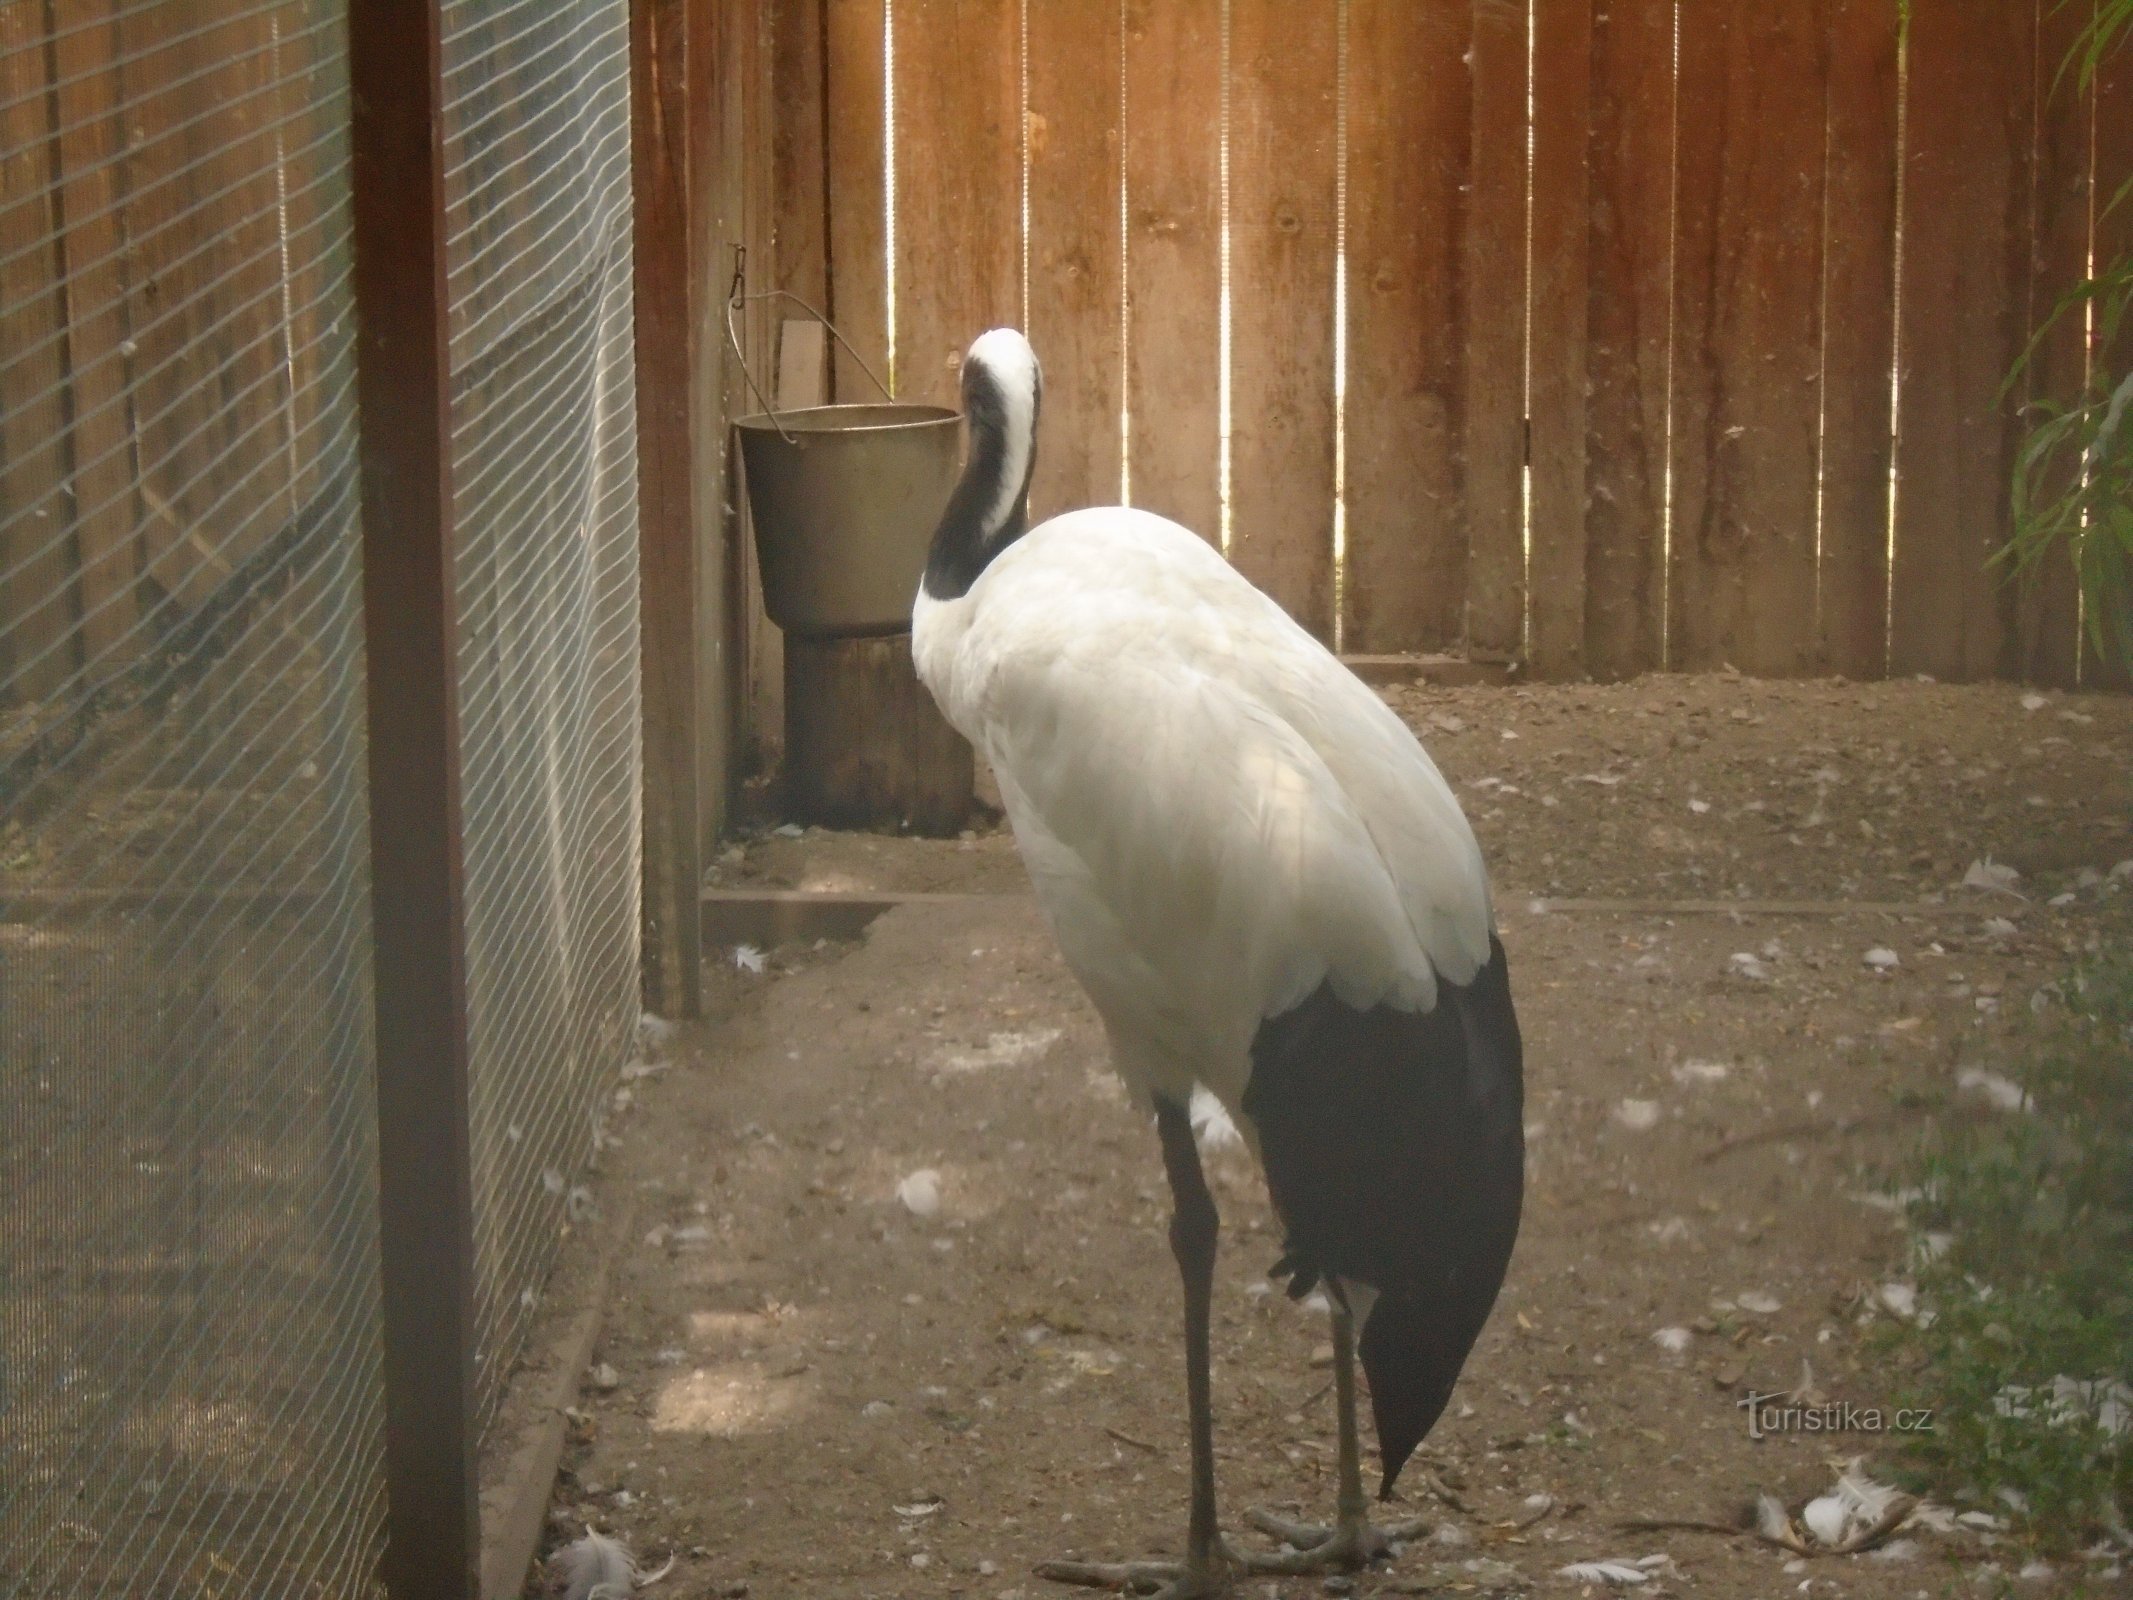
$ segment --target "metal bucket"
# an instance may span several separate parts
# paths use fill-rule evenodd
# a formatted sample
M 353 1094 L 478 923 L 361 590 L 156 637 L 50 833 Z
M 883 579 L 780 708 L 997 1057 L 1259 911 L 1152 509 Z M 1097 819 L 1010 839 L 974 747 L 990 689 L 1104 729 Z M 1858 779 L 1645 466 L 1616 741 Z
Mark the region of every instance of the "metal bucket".
M 958 477 L 961 416 L 956 411 L 917 403 L 837 404 L 737 419 L 767 612 L 784 630 L 815 637 L 880 634 L 906 630 L 931 539 Z

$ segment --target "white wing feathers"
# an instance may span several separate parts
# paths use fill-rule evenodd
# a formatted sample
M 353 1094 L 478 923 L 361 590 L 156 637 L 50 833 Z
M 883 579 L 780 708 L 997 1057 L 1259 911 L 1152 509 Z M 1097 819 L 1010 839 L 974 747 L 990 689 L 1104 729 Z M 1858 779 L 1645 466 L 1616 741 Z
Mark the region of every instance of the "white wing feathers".
M 1438 975 L 1465 984 L 1488 959 L 1491 916 L 1480 852 L 1450 790 L 1404 724 L 1369 690 L 1189 531 L 1145 513 L 1100 509 L 1054 519 L 1001 555 L 962 601 L 920 605 L 919 667 L 949 716 L 991 761 L 1033 878 L 1067 955 L 1112 1023 L 1152 1033 L 1184 1055 L 1246 1046 L 1259 1021 L 1298 1004 L 1326 980 L 1349 1005 L 1432 1009 Z

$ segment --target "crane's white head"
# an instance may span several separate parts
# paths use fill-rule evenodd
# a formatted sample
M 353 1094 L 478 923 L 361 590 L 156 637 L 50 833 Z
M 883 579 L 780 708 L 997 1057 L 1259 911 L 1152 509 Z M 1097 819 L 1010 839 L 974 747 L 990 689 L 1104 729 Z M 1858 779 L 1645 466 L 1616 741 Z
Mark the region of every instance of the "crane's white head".
M 963 363 L 961 388 L 970 444 L 964 472 L 937 529 L 926 572 L 925 591 L 938 600 L 961 596 L 993 557 L 1027 530 L 1027 495 L 1035 464 L 1036 432 L 1043 378 L 1034 350 L 1019 331 L 1002 327 L 981 335 L 971 346 Z

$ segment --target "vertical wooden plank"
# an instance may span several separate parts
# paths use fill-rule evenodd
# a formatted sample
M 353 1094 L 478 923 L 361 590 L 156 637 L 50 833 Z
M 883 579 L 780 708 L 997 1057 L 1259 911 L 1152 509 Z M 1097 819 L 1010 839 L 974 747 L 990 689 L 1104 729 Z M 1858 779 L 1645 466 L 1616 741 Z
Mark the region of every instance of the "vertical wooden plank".
M 2099 273 L 2109 265 L 2133 262 L 2133 34 L 2121 33 L 2112 52 L 2099 64 L 2093 80 L 2094 126 L 2094 202 L 2093 249 Z M 2100 369 L 2119 375 L 2133 369 L 2133 316 L 2122 318 L 2113 341 L 2098 347 L 2094 356 Z
M 736 0 L 732 7 L 740 30 L 742 92 L 744 99 L 740 159 L 744 183 L 742 236 L 748 251 L 750 293 L 778 286 L 777 229 L 780 202 L 776 155 L 776 32 L 772 13 L 780 7 L 777 0 Z M 782 632 L 769 620 L 763 600 L 752 517 L 747 511 L 743 482 L 739 600 L 745 623 L 748 683 L 747 716 L 757 751 L 782 744 L 784 663 Z M 777 370 L 777 333 L 783 314 L 781 301 L 759 300 L 748 305 L 742 324 L 750 366 L 765 392 L 774 396 Z M 751 390 L 742 402 L 746 412 L 758 409 L 760 403 Z M 765 771 L 773 762 L 764 754 L 757 763 Z M 742 477 L 736 451 L 733 471 Z
M 1914 9 L 1910 18 L 1903 262 L 1897 505 L 1892 590 L 1891 669 L 1953 680 L 2011 671 L 2008 619 L 2011 595 L 1986 563 L 2005 542 L 2012 427 L 2001 389 L 2024 332 L 2034 8 L 1998 0 L 1940 0 Z
M 1826 99 L 1827 221 L 1824 251 L 1822 534 L 1818 581 L 1821 669 L 1854 678 L 1878 678 L 1885 672 L 1895 275 L 1899 13 L 1890 0 L 1830 0 L 1829 73 Z
M 119 41 L 131 104 L 127 228 L 133 259 L 136 401 L 144 497 L 158 511 L 143 525 L 144 569 L 155 592 L 175 597 L 166 619 L 202 604 L 254 548 L 287 520 L 289 481 L 275 139 L 274 18 L 254 11 L 205 23 L 177 8 L 120 6 Z
M 1704 0 L 1682 7 L 1680 103 L 1694 109 L 1697 135 L 1680 141 L 1678 257 L 1682 265 L 1675 328 L 1675 486 L 1670 592 L 1672 664 L 1696 671 L 1728 663 L 1756 675 L 1794 675 L 1808 670 L 1816 655 L 1815 595 L 1823 213 L 1823 0 L 1752 9 Z
M 806 316 L 789 316 L 779 319 L 775 399 L 780 410 L 808 408 L 827 404 L 828 332 L 822 324 Z
M 715 292 L 692 271 L 687 0 L 632 0 L 630 17 L 635 326 L 643 726 L 643 984 L 647 1006 L 662 1016 L 694 1016 L 700 1011 L 700 766 L 696 602 L 699 554 L 694 509 L 697 434 L 693 424 L 691 369 L 699 354 L 690 296 Z
M 748 21 L 746 108 L 743 157 L 748 181 L 746 230 L 751 290 L 777 287 L 778 273 L 776 252 L 779 192 L 776 158 L 776 32 L 774 15 L 779 0 L 740 0 L 739 8 Z M 778 303 L 759 301 L 747 323 L 751 363 L 766 391 L 773 387 L 776 372 L 780 310 Z
M 1334 432 L 1333 339 L 1337 212 L 1336 169 L 1337 7 L 1296 7 L 1281 0 L 1231 0 L 1230 76 L 1232 557 L 1239 569 L 1313 633 L 1331 639 L 1333 587 L 1332 538 Z
M 78 552 L 82 636 L 80 651 L 90 681 L 102 681 L 124 666 L 123 649 L 135 620 L 133 534 L 139 510 L 130 469 L 126 374 L 127 313 L 120 224 L 123 136 L 119 109 L 114 103 L 118 46 L 115 9 L 107 3 L 81 8 L 53 39 L 62 286 L 71 490 Z
M 441 135 L 441 16 L 430 0 L 371 0 L 350 18 L 354 275 L 361 474 L 370 800 L 388 1518 L 383 1577 L 393 1600 L 475 1594 L 479 1545 L 474 1398 L 474 1298 L 464 864 L 451 478 L 450 373 Z
M 1466 607 L 1467 648 L 1477 656 L 1508 658 L 1523 647 L 1525 600 L 1524 548 L 1525 349 L 1527 306 L 1527 7 L 1522 0 L 1473 0 L 1471 39 L 1472 105 L 1471 154 L 1461 319 L 1466 332 L 1462 477 L 1469 548 Z
M 896 391 L 899 399 L 957 407 L 962 354 L 977 335 L 995 326 L 1020 325 L 1021 90 L 1019 12 L 1015 0 L 897 0 L 895 7 L 896 92 L 894 146 L 896 169 Z
M 2091 227 L 2092 97 L 2077 71 L 2061 72 L 2061 64 L 2094 11 L 2090 3 L 2058 4 L 2045 0 L 2037 6 L 2037 48 L 2034 71 L 2035 118 L 2029 314 L 2025 333 L 2034 338 L 2024 387 L 2026 399 L 2064 406 L 2080 400 L 2088 378 L 2087 329 L 2078 304 L 2045 326 L 2067 293 L 2086 279 Z M 2052 551 L 2023 578 L 2015 613 L 2021 677 L 2029 681 L 2072 687 L 2079 667 L 2080 594 L 2070 551 Z M 2051 465 L 2040 487 L 2053 494 L 2078 481 L 2080 454 L 2070 451 Z
M 740 457 L 729 426 L 732 418 L 759 409 L 747 377 L 753 371 L 759 383 L 769 376 L 756 360 L 754 326 L 760 306 L 744 306 L 728 328 L 722 304 L 718 335 L 724 353 L 717 413 L 720 551 L 724 608 L 720 624 L 727 651 L 720 689 L 737 740 L 729 785 L 773 763 L 779 731 L 758 719 L 760 680 L 755 621 L 761 610 Z M 751 243 L 750 97 L 756 0 L 710 0 L 706 10 L 717 62 L 709 79 L 716 140 L 703 188 L 718 218 L 713 275 L 723 298 L 738 256 Z M 772 274 L 766 261 L 750 267 L 748 288 L 762 287 Z M 707 857 L 717 845 L 708 837 L 702 845 Z
M 1573 677 L 1585 671 L 1588 273 L 1590 183 L 1589 142 L 1593 13 L 1590 0 L 1556 0 L 1534 10 L 1529 410 L 1530 418 L 1530 507 L 1528 661 L 1544 677 Z
M 1130 331 L 1126 378 L 1130 502 L 1173 519 L 1213 542 L 1220 537 L 1219 438 L 1220 308 L 1221 0 L 1128 0 L 1124 44 L 1126 87 L 1125 160 L 1128 203 L 1127 278 Z
M 2092 245 L 2099 271 L 2107 264 L 2133 262 L 2133 41 L 2121 36 L 2117 49 L 2100 65 L 2094 79 L 2095 129 L 2094 195 L 2097 204 Z M 2085 688 L 2133 689 L 2133 673 L 2122 656 L 2098 652 L 2084 639 L 2080 679 Z M 2133 314 L 2122 319 L 2115 341 L 2092 352 L 2096 370 L 2120 382 L 2133 368 Z
M 688 155 L 687 236 L 693 291 L 690 306 L 691 363 L 688 378 L 692 456 L 690 518 L 696 544 L 694 606 L 697 717 L 697 847 L 700 858 L 715 850 L 741 771 L 742 726 L 736 714 L 745 645 L 729 606 L 732 530 L 727 514 L 730 390 L 737 382 L 726 347 L 725 300 L 732 265 L 727 247 L 728 141 L 724 79 L 726 52 L 720 16 L 724 0 L 686 0 L 685 59 L 685 135 Z
M 1028 331 L 1044 369 L 1043 430 L 1029 510 L 1033 521 L 1076 506 L 1116 503 L 1121 487 L 1121 413 L 1124 377 L 1121 344 L 1121 16 L 1116 0 L 1087 0 L 1076 6 L 1034 4 L 1028 10 L 1029 286 Z
M 1589 163 L 1591 222 L 1588 244 L 1586 666 L 1596 678 L 1620 678 L 1664 666 L 1665 539 L 1675 122 L 1672 0 L 1617 0 L 1594 16 Z
M 775 198 L 775 284 L 821 310 L 826 304 L 829 221 L 826 84 L 826 32 L 829 0 L 774 0 L 772 149 Z M 787 302 L 773 309 L 779 321 L 802 314 Z
M 292 516 L 325 487 L 321 475 L 323 439 L 322 383 L 328 345 L 321 324 L 332 266 L 329 260 L 330 185 L 319 181 L 329 118 L 308 102 L 308 87 L 321 69 L 320 50 L 339 47 L 330 24 L 302 0 L 286 0 L 277 6 L 271 58 L 276 85 L 276 157 L 283 226 L 282 253 L 286 267 L 278 355 L 283 364 L 282 417 L 286 503 Z
M 825 0 L 825 152 L 829 225 L 827 312 L 846 339 L 884 383 L 888 382 L 887 289 L 885 250 L 885 163 L 884 76 L 885 0 Z M 851 355 L 840 348 L 834 354 L 832 397 L 841 404 L 881 399 L 881 395 Z
M 1465 352 L 1460 313 L 1473 104 L 1467 57 L 1472 31 L 1464 8 L 1411 5 L 1409 0 L 1348 0 L 1347 318 L 1346 415 L 1346 647 L 1363 653 L 1439 649 L 1458 641 L 1465 613 L 1467 539 L 1459 467 L 1465 393 Z
M 0 7 L 0 233 L 0 305 L 6 306 L 8 337 L 0 353 L 0 676 L 8 699 L 35 702 L 58 694 L 78 670 L 80 592 L 67 480 L 63 301 L 58 246 L 57 178 L 50 117 L 49 68 L 41 9 L 19 4 Z

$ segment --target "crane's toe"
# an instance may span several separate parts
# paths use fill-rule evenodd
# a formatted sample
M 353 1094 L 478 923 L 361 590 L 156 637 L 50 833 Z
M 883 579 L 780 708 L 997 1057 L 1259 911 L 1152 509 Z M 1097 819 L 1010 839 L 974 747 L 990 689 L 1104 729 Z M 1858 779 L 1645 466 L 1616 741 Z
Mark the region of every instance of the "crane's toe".
M 1287 1547 L 1272 1553 L 1231 1548 L 1232 1559 L 1249 1575 L 1285 1575 L 1359 1572 L 1376 1561 L 1392 1559 L 1400 1545 L 1425 1535 L 1428 1525 L 1421 1519 L 1408 1519 L 1380 1526 L 1364 1518 L 1344 1519 L 1333 1525 L 1293 1521 L 1257 1510 L 1247 1515 L 1252 1525 Z
M 1228 1572 L 1219 1561 L 1206 1570 L 1195 1572 L 1188 1563 L 1169 1561 L 1144 1561 L 1109 1563 L 1057 1561 L 1042 1563 L 1035 1569 L 1038 1576 L 1054 1582 L 1121 1593 L 1152 1596 L 1157 1600 L 1219 1600 L 1232 1592 Z

